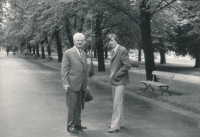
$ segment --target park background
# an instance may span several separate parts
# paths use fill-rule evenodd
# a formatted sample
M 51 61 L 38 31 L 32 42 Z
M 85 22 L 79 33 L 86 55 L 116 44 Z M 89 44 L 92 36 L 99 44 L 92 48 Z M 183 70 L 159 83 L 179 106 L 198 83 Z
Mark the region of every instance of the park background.
M 200 48 L 199 43 L 200 35 L 200 1 L 180 0 L 130 0 L 126 1 L 120 0 L 56 0 L 58 1 L 50 0 L 1 0 L 1 5 L 0 9 L 1 13 L 1 24 L 0 35 L 1 49 L 9 48 L 12 51 L 22 53 L 27 48 L 31 56 L 34 56 L 34 59 L 51 59 L 52 56 L 57 55 L 56 61 L 60 63 L 62 59 L 63 52 L 73 46 L 73 34 L 77 32 L 81 32 L 85 34 L 86 38 L 86 43 L 84 49 L 88 54 L 88 57 L 92 56 L 97 63 L 96 72 L 106 72 L 106 66 L 109 59 L 109 48 L 106 37 L 109 33 L 114 33 L 120 38 L 120 44 L 126 47 L 129 51 L 130 58 L 132 59 L 132 66 L 141 69 L 145 75 L 143 79 L 152 80 L 152 70 L 159 70 L 185 74 L 199 76 L 200 58 Z M 199 89 L 193 91 L 189 86 L 183 90 L 184 85 L 181 85 L 179 91 L 174 91 L 178 96 L 173 96 L 169 98 L 168 96 L 158 97 L 165 101 L 174 100 L 177 106 L 184 102 L 183 107 L 199 113 Z

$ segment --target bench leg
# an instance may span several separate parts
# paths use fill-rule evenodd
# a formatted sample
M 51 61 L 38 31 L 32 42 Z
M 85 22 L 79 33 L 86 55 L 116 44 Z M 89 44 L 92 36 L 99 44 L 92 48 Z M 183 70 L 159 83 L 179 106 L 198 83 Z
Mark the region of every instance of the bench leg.
M 143 83 L 146 87 L 144 91 L 145 93 L 146 91 L 146 89 L 150 87 L 153 91 L 155 90 L 151 87 L 151 83 L 150 85 L 148 85 L 145 83 Z
M 168 90 L 169 86 L 168 88 L 167 86 L 165 90 L 161 87 L 159 88 L 162 90 L 161 97 L 162 95 L 165 91 L 166 91 L 169 95 L 170 96 L 171 96 L 170 92 Z
M 154 91 L 154 90 L 151 86 L 150 84 L 151 89 Z

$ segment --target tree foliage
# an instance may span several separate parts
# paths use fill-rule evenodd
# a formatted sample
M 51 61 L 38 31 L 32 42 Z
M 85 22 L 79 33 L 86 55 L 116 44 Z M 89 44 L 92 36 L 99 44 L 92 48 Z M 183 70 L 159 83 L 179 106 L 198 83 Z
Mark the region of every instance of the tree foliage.
M 199 4 L 188 1 L 166 0 L 80 0 L 27 0 L 7 0 L 7 2 L 10 6 L 6 6 L 6 11 L 4 15 L 5 19 L 3 30 L 5 38 L 11 43 L 17 43 L 23 45 L 27 44 L 28 42 L 32 40 L 36 43 L 44 39 L 53 35 L 55 26 L 58 26 L 60 29 L 59 33 L 61 45 L 64 48 L 69 48 L 73 46 L 73 41 L 72 37 L 75 32 L 82 32 L 86 35 L 87 43 L 91 43 L 92 38 L 95 38 L 92 43 L 94 43 L 98 53 L 98 59 L 100 68 L 100 71 L 105 70 L 103 53 L 106 46 L 106 36 L 110 33 L 116 33 L 119 37 L 121 41 L 121 44 L 128 48 L 137 48 L 142 46 L 145 52 L 145 57 L 146 75 L 147 79 L 151 79 L 152 77 L 151 73 L 155 68 L 154 58 L 153 53 L 155 50 L 160 51 L 167 51 L 175 46 L 174 42 L 169 40 L 169 35 L 175 36 L 176 33 L 174 28 L 184 22 L 189 22 L 193 26 L 191 30 L 187 32 L 187 37 L 194 36 L 199 40 Z M 190 49 L 187 48 L 188 54 Z M 94 31 L 92 35 L 92 27 Z M 43 35 L 45 31 L 47 35 Z M 6 1 L 0 1 L 5 3 Z
M 184 56 L 186 55 L 190 55 L 191 57 L 196 59 L 195 67 L 199 67 L 200 49 L 200 42 L 199 35 L 197 33 L 189 34 L 194 28 L 195 27 L 191 24 L 181 24 L 183 25 L 179 25 L 174 28 L 174 33 L 175 31 L 176 35 L 172 35 L 171 38 L 171 42 L 172 40 L 174 44 L 173 45 L 172 50 L 175 51 L 176 55 L 180 55 Z

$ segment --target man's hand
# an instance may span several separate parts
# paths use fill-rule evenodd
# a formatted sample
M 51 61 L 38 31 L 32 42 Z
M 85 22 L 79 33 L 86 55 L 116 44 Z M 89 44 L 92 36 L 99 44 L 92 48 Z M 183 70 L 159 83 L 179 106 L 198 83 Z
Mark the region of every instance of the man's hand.
M 66 85 L 62 87 L 66 90 L 67 93 L 69 87 L 71 86 L 68 85 Z
M 86 90 L 88 90 L 89 92 L 89 87 L 87 85 Z

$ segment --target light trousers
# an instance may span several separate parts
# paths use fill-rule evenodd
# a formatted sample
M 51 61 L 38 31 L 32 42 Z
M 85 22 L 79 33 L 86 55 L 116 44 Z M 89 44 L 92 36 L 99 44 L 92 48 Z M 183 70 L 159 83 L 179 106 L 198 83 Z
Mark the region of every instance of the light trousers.
M 112 89 L 113 103 L 113 110 L 111 124 L 111 128 L 115 129 L 120 130 L 120 127 L 124 126 L 124 118 L 123 105 L 123 101 L 125 89 L 125 85 L 112 85 Z

